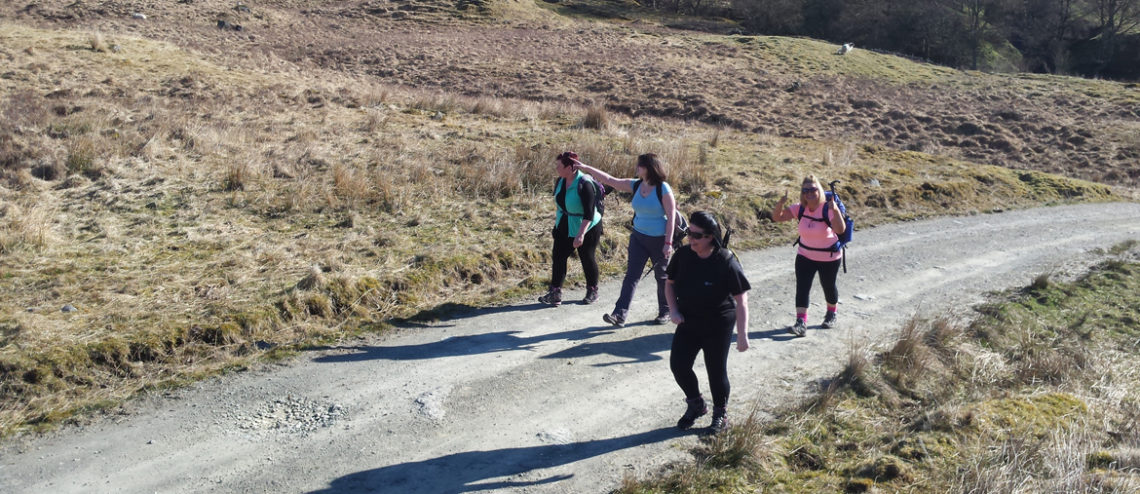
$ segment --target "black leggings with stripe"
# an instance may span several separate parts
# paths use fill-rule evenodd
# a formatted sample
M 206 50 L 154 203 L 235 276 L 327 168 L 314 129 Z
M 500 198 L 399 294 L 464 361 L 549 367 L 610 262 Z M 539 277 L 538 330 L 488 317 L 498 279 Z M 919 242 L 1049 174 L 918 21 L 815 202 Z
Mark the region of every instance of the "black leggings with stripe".
M 795 262 L 796 286 L 795 307 L 800 308 L 805 308 L 809 306 L 809 296 L 812 282 L 817 272 L 819 273 L 820 283 L 823 290 L 826 302 L 833 305 L 838 303 L 839 295 L 836 282 L 842 259 L 831 261 L 812 261 L 801 255 L 797 255 Z

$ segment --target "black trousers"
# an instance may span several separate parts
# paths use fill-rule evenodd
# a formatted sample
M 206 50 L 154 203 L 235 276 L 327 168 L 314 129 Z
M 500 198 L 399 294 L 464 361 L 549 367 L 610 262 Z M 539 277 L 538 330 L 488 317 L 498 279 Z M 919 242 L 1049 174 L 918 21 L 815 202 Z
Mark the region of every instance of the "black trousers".
M 564 283 L 567 271 L 567 261 L 569 257 L 576 250 L 573 246 L 573 238 L 568 236 L 567 225 L 563 222 L 553 230 L 552 268 L 551 287 L 561 287 Z M 586 280 L 588 286 L 597 286 L 599 281 L 599 271 L 595 256 L 598 245 L 603 232 L 603 225 L 599 223 L 585 233 L 583 243 L 576 251 L 581 262 Z
M 698 379 L 693 369 L 697 354 L 703 351 L 710 389 L 715 407 L 726 407 L 730 392 L 730 385 L 727 373 L 727 362 L 732 336 L 732 331 L 736 323 L 736 317 L 734 313 L 729 316 L 702 320 L 687 320 L 677 327 L 673 338 L 670 355 L 670 367 L 676 381 L 689 400 L 700 396 Z
M 798 254 L 795 260 L 796 286 L 795 307 L 809 307 L 809 296 L 812 282 L 816 273 L 818 272 L 821 286 L 824 292 L 825 299 L 828 304 L 837 304 L 839 296 L 836 282 L 842 259 L 838 259 L 834 261 L 814 261 Z

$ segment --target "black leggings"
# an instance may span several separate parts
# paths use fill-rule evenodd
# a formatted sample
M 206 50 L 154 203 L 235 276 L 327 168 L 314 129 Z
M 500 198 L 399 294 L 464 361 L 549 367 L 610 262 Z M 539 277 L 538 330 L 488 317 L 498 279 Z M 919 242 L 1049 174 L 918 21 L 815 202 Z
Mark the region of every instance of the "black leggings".
M 734 312 L 731 316 L 701 321 L 686 321 L 678 326 L 673 337 L 670 358 L 670 367 L 676 381 L 688 399 L 700 397 L 699 381 L 693 369 L 697 353 L 703 351 L 714 407 L 726 407 L 730 391 L 730 385 L 727 373 L 727 361 L 736 317 Z
M 805 308 L 809 306 L 809 296 L 812 282 L 816 272 L 819 273 L 820 283 L 824 292 L 826 302 L 833 305 L 838 303 L 839 295 L 836 282 L 842 259 L 838 259 L 834 261 L 812 261 L 801 255 L 797 255 L 795 262 L 796 288 L 795 304 L 797 308 Z
M 561 287 L 564 283 L 567 271 L 567 259 L 574 251 L 573 243 L 574 238 L 569 236 L 564 222 L 553 230 L 553 244 L 552 255 L 553 261 L 551 281 L 551 287 Z M 597 286 L 599 279 L 599 271 L 595 256 L 596 250 L 601 238 L 603 225 L 599 223 L 584 234 L 583 243 L 577 250 L 588 286 Z

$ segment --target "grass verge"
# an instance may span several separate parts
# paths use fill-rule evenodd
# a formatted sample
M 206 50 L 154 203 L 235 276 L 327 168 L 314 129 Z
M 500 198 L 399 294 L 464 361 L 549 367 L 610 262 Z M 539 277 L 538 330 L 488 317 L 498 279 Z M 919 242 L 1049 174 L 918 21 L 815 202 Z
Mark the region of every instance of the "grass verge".
M 1002 492 L 1138 492 L 1140 481 L 1137 447 L 1140 443 L 1140 379 L 1134 363 L 1140 354 L 1140 257 L 1134 245 L 1121 245 L 1122 258 L 1101 264 L 1074 282 L 1056 282 L 1043 275 L 1028 287 L 996 296 L 968 323 L 948 317 L 914 318 L 903 326 L 894 345 L 869 357 L 868 349 L 854 349 L 845 367 L 819 395 L 763 424 L 754 417 L 723 435 L 704 441 L 696 452 L 696 461 L 653 479 L 627 481 L 618 492 L 625 494 L 660 492 L 914 492 L 945 493 Z

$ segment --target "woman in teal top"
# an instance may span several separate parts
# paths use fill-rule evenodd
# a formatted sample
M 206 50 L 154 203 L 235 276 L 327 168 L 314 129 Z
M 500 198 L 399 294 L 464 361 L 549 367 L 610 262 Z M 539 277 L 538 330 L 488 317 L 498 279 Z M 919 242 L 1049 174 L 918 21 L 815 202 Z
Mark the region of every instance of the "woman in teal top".
M 595 168 L 579 163 L 579 169 L 591 175 L 605 185 L 633 194 L 632 206 L 635 213 L 628 249 L 628 264 L 620 295 L 612 313 L 604 314 L 603 320 L 620 328 L 625 324 L 632 298 L 644 270 L 646 262 L 651 260 L 657 287 L 658 308 L 655 324 L 665 324 L 669 319 L 669 311 L 665 296 L 666 268 L 673 249 L 672 236 L 676 223 L 676 202 L 672 189 L 667 182 L 663 164 L 655 154 L 649 153 L 638 156 L 636 168 L 636 178 L 619 179 Z
M 555 226 L 552 232 L 553 239 L 551 284 L 547 294 L 538 298 L 539 302 L 555 306 L 560 305 L 562 300 L 561 288 L 566 276 L 568 257 L 576 250 L 581 261 L 587 284 L 587 292 L 582 302 L 589 305 L 597 300 L 599 272 L 595 254 L 602 234 L 601 213 L 596 207 L 597 193 L 593 180 L 577 169 L 577 154 L 565 151 L 555 159 L 555 168 L 558 178 L 555 182 L 554 196 L 557 209 Z

